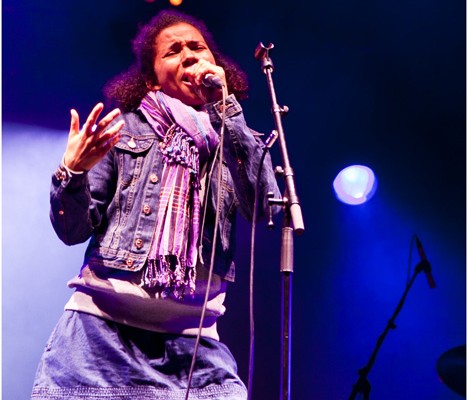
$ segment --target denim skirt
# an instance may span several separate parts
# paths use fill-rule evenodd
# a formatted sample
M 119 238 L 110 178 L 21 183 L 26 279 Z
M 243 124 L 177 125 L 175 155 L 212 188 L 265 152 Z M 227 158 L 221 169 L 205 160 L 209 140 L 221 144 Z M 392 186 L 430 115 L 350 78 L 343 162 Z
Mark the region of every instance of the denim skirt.
M 65 311 L 52 333 L 38 366 L 31 398 L 37 400 L 96 399 L 131 400 L 185 400 L 189 373 L 196 339 L 192 337 L 154 332 L 127 326 L 84 313 L 73 311 Z M 237 374 L 237 365 L 231 353 L 225 345 L 213 339 L 202 338 L 199 345 L 189 393 L 189 399 L 245 400 L 247 396 L 246 388 Z

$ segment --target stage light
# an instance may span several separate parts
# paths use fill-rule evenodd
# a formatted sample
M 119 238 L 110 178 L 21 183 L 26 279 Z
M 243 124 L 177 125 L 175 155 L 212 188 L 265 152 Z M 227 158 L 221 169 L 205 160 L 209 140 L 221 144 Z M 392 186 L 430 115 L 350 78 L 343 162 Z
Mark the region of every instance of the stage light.
M 182 4 L 183 0 L 169 0 L 169 3 L 173 6 L 178 6 Z M 157 0 L 144 0 L 145 2 L 149 3 L 153 3 Z
M 339 172 L 333 182 L 333 188 L 338 199 L 345 204 L 356 205 L 364 203 L 372 197 L 375 192 L 377 185 L 377 180 L 372 170 L 366 166 L 360 165 L 353 165 L 345 168 Z

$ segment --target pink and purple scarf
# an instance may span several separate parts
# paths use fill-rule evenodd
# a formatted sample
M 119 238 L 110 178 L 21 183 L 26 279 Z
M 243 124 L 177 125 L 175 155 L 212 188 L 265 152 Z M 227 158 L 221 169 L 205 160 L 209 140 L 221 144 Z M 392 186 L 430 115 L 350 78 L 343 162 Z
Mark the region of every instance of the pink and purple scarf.
M 200 223 L 200 199 L 199 195 L 200 183 L 199 179 L 200 163 L 206 162 L 212 152 L 217 146 L 219 139 L 211 124 L 207 113 L 196 110 L 177 99 L 170 97 L 159 91 L 151 91 L 144 97 L 139 107 L 161 140 L 159 145 L 164 161 L 156 227 L 149 253 L 147 266 L 143 278 L 144 286 L 157 289 L 163 297 L 172 294 L 181 299 L 186 293 L 193 295 L 195 289 L 196 269 Z

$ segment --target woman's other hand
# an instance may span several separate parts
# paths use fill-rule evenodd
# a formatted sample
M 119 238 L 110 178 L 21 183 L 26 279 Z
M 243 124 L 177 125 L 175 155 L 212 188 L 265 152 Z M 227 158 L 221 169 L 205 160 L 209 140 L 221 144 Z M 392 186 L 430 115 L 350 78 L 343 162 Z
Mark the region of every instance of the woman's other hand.
M 124 125 L 124 121 L 120 121 L 109 128 L 109 126 L 120 114 L 120 109 L 115 109 L 110 112 L 97 123 L 99 117 L 104 108 L 103 103 L 99 103 L 93 108 L 80 132 L 79 116 L 76 110 L 71 109 L 71 119 L 70 130 L 66 149 L 64 157 L 64 163 L 70 170 L 78 172 L 84 171 L 88 171 L 103 158 L 108 151 L 117 143 L 120 138 L 120 130 Z

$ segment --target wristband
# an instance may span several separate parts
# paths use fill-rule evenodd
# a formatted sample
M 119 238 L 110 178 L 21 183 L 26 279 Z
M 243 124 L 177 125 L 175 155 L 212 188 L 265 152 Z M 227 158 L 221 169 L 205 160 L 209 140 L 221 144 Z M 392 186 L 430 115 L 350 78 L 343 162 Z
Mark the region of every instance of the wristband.
M 84 171 L 74 171 L 69 168 L 65 165 L 64 159 L 64 155 L 60 164 L 54 173 L 55 177 L 60 181 L 68 180 L 72 178 L 74 174 L 75 175 L 80 175 L 84 173 Z

